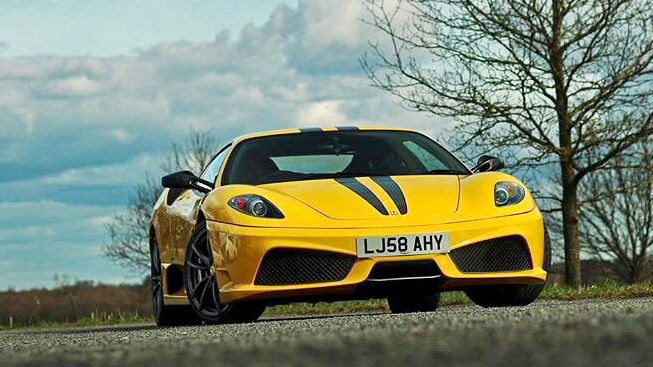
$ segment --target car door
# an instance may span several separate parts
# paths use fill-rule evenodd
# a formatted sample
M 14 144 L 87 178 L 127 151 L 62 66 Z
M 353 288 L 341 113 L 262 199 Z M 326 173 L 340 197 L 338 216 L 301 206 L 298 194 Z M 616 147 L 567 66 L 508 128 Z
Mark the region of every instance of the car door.
M 186 191 L 176 193 L 177 197 L 169 204 L 170 233 L 174 255 L 172 262 L 179 263 L 183 263 L 186 248 L 195 226 L 200 205 L 206 195 L 196 190 L 184 190 Z M 200 176 L 203 180 L 214 182 L 230 149 L 231 145 L 230 143 L 218 152 L 205 168 Z

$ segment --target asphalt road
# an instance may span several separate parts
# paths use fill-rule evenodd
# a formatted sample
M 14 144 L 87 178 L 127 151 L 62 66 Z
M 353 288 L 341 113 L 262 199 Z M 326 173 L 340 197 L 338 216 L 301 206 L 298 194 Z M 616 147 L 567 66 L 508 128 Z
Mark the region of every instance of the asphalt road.
M 436 312 L 402 315 L 374 314 L 262 320 L 254 324 L 161 328 L 149 325 L 65 330 L 0 332 L 0 366 L 288 366 L 461 366 L 653 366 L 653 298 L 621 301 L 540 302 L 528 307 L 504 309 L 485 309 L 474 306 L 447 307 Z

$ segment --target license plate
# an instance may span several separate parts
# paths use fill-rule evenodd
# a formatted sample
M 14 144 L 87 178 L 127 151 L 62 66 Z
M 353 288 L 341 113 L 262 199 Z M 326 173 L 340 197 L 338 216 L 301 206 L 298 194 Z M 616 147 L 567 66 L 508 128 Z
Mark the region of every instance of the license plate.
M 363 258 L 410 255 L 429 254 L 448 253 L 450 250 L 450 239 L 448 233 L 429 233 L 425 234 L 387 236 L 377 237 L 365 237 L 356 239 L 357 252 L 358 258 Z

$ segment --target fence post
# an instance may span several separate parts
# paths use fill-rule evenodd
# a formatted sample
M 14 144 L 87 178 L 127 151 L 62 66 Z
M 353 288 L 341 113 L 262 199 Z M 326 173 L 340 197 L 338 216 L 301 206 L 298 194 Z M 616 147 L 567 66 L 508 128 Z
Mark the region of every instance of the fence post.
M 13 318 L 11 315 L 9 318 L 9 327 L 12 328 L 13 328 Z

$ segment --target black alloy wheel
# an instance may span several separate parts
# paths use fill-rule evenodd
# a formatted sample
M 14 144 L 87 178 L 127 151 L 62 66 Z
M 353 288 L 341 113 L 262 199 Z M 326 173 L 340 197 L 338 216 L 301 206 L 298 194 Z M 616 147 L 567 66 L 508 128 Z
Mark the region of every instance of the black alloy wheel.
M 259 318 L 265 309 L 265 305 L 252 303 L 224 304 L 220 301 L 219 287 L 214 265 L 212 251 L 205 222 L 200 222 L 191 239 L 186 252 L 185 265 L 185 284 L 187 294 L 191 307 L 199 318 L 208 324 L 229 323 L 252 322 Z
M 219 291 L 214 269 L 213 258 L 207 235 L 206 229 L 200 231 L 193 238 L 187 250 L 185 265 L 185 269 L 187 294 L 192 307 L 198 315 L 206 322 L 217 322 L 229 307 L 221 303 L 219 299 Z

